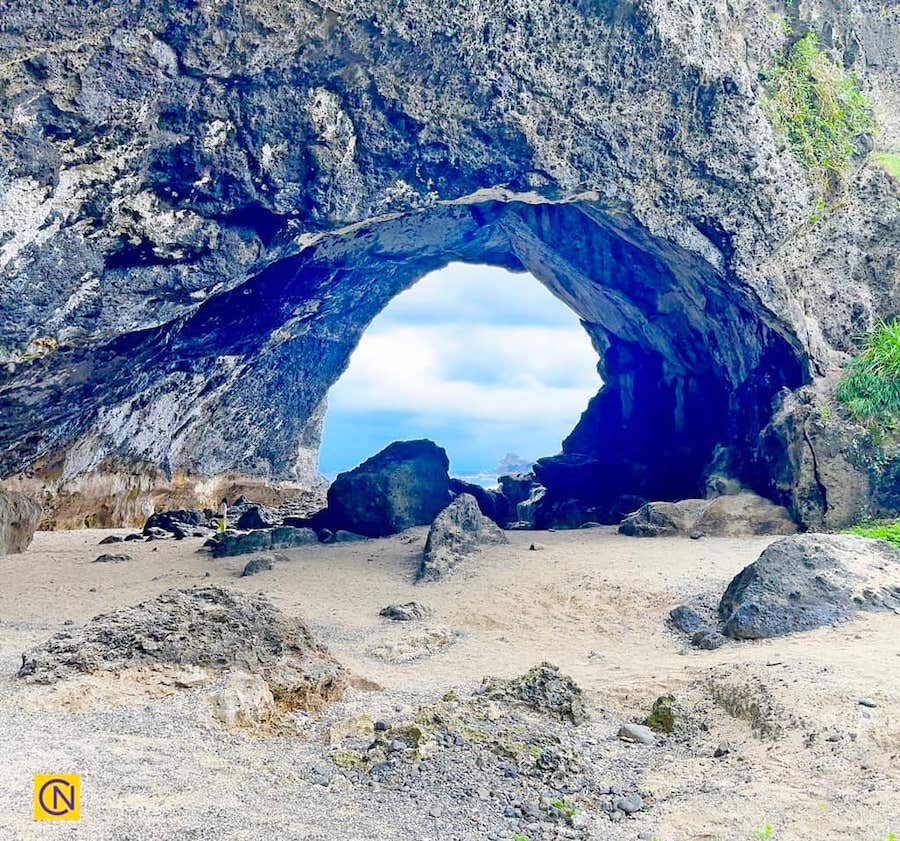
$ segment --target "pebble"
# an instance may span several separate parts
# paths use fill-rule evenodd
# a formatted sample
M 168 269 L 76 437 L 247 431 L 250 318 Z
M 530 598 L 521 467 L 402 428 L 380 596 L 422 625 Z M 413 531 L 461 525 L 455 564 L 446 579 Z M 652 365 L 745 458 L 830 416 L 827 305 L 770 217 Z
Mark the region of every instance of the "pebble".
M 877 703 L 872 700 L 868 698 L 862 698 L 858 700 L 858 704 L 864 707 L 871 708 L 877 708 Z

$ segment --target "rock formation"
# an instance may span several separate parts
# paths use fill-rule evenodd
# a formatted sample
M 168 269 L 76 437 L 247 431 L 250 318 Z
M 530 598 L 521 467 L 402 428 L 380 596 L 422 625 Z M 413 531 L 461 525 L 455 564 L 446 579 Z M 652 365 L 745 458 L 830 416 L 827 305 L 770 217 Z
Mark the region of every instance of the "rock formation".
M 202 667 L 217 671 L 233 669 L 263 676 L 276 700 L 293 707 L 313 709 L 340 696 L 346 683 L 346 674 L 324 647 L 317 644 L 302 621 L 285 616 L 262 595 L 249 595 L 217 587 L 168 590 L 153 599 L 97 617 L 82 627 L 62 631 L 25 654 L 17 676 L 34 683 L 53 683 L 82 674 L 164 664 Z
M 900 610 L 900 551 L 887 542 L 847 535 L 807 534 L 784 538 L 769 546 L 754 563 L 748 566 L 732 580 L 721 599 L 719 613 L 725 634 L 738 639 L 765 638 L 814 628 L 846 620 L 857 610 Z
M 654 502 L 646 504 L 623 520 L 619 528 L 620 533 L 631 536 L 652 537 L 670 535 L 701 537 L 711 536 L 787 535 L 796 533 L 797 528 L 787 510 L 755 494 L 745 492 L 737 494 L 721 496 L 710 500 L 690 499 L 677 502 Z
M 500 528 L 482 513 L 475 498 L 467 494 L 461 494 L 440 513 L 432 524 L 427 537 L 423 553 L 423 558 L 418 574 L 418 580 L 433 581 L 445 576 L 466 557 L 480 552 L 483 547 L 507 543 L 508 539 Z
M 41 514 L 41 507 L 35 501 L 21 493 L 0 491 L 0 556 L 10 554 L 23 552 L 29 545 L 38 526 Z
M 563 445 L 564 486 L 590 487 L 587 504 L 615 512 L 619 498 L 674 499 L 701 495 L 714 453 L 724 453 L 737 480 L 789 507 L 806 525 L 838 525 L 850 515 L 831 506 L 843 487 L 859 487 L 853 514 L 890 510 L 879 468 L 832 456 L 829 439 L 795 402 L 805 386 L 827 392 L 860 333 L 897 311 L 898 183 L 859 155 L 836 202 L 825 201 L 766 115 L 759 76 L 798 34 L 812 28 L 837 62 L 857 72 L 880 120 L 879 143 L 898 143 L 899 7 L 874 0 L 810 0 L 786 5 L 782 18 L 755 0 L 677 4 L 642 2 L 537 4 L 351 0 L 336 6 L 296 0 L 223 4 L 109 0 L 96 6 L 43 0 L 4 9 L 0 69 L 0 476 L 79 500 L 79 517 L 110 524 L 145 516 L 158 487 L 208 489 L 207 477 L 225 473 L 313 483 L 325 398 L 369 322 L 396 294 L 452 259 L 528 270 L 579 315 L 597 350 L 605 384 Z

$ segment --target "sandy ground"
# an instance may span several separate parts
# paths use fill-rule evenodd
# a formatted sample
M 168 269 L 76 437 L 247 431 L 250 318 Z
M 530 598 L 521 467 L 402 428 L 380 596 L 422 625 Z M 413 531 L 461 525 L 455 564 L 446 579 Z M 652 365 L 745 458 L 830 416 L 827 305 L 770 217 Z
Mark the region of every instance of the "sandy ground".
M 644 794 L 651 806 L 619 825 L 600 815 L 590 837 L 668 841 L 752 839 L 886 841 L 900 826 L 900 615 L 868 613 L 843 626 L 778 640 L 730 645 L 712 653 L 694 650 L 664 623 L 668 609 L 699 594 L 720 594 L 730 578 L 767 546 L 768 539 L 631 539 L 600 529 L 553 533 L 510 533 L 511 545 L 491 548 L 437 584 L 415 585 L 412 578 L 426 534 L 421 528 L 386 540 L 295 549 L 270 572 L 239 579 L 246 557 L 213 561 L 196 539 L 97 547 L 105 531 L 39 533 L 27 553 L 0 561 L 0 839 L 439 839 L 514 838 L 492 817 L 431 816 L 416 802 L 381 792 L 336 790 L 318 784 L 330 771 L 318 737 L 269 738 L 211 728 L 201 719 L 208 689 L 105 688 L 91 703 L 82 703 L 88 689 L 26 687 L 14 677 L 22 652 L 45 639 L 68 619 L 79 624 L 106 610 L 142 600 L 168 588 L 214 583 L 266 594 L 286 612 L 301 615 L 344 665 L 384 686 L 384 692 L 352 692 L 326 714 L 330 721 L 363 710 L 375 717 L 399 713 L 451 690 L 467 693 L 486 675 L 516 676 L 543 659 L 558 665 L 586 690 L 593 715 L 584 729 L 588 741 L 610 757 L 604 774 L 619 768 Z M 659 747 L 626 746 L 614 737 L 618 721 L 639 720 L 662 693 L 673 693 L 695 726 L 692 738 L 664 740 Z M 31 818 L 33 773 L 81 772 L 84 782 L 82 817 L 79 823 L 34 823 Z M 416 599 L 434 610 L 426 623 L 394 623 L 377 616 L 384 605 Z M 425 627 L 439 630 L 452 644 L 406 663 Z M 119 564 L 91 564 L 102 551 L 127 551 L 135 560 Z M 731 742 L 737 750 L 717 760 L 712 753 L 720 742 Z

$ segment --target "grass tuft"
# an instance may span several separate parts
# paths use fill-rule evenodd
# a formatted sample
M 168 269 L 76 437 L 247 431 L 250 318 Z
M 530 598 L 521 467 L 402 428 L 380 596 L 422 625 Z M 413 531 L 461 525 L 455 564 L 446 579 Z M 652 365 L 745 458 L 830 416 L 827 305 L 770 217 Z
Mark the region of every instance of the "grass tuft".
M 846 530 L 846 534 L 852 534 L 865 537 L 885 540 L 900 548 L 900 520 L 894 521 L 881 521 L 865 522 Z
M 900 180 L 900 153 L 889 152 L 885 151 L 875 151 L 870 157 L 870 161 L 876 166 L 884 170 L 894 178 Z
M 849 365 L 837 388 L 837 398 L 845 404 L 853 416 L 881 433 L 890 433 L 896 430 L 900 424 L 900 318 L 889 322 L 882 322 L 870 334 L 862 351 Z
M 855 77 L 838 66 L 823 52 L 815 33 L 810 32 L 794 43 L 784 58 L 763 74 L 771 117 L 776 128 L 783 134 L 794 153 L 825 190 L 834 178 L 841 180 L 857 150 L 856 140 L 861 136 L 872 133 L 875 127 L 870 104 L 861 91 Z

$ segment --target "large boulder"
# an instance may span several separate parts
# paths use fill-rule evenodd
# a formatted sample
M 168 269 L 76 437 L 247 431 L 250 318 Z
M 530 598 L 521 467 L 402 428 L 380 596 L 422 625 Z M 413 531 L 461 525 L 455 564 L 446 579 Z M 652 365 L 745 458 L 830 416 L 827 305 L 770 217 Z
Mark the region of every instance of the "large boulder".
M 312 529 L 287 526 L 280 526 L 270 529 L 260 529 L 241 534 L 227 534 L 218 538 L 212 548 L 212 555 L 217 558 L 236 556 L 274 549 L 283 549 L 318 543 L 318 537 Z
M 199 509 L 180 509 L 154 513 L 146 521 L 143 530 L 144 535 L 151 535 L 154 529 L 161 529 L 178 537 L 183 537 L 191 533 L 197 526 L 206 526 L 209 521 L 208 515 Z
M 722 536 L 787 535 L 796 533 L 797 527 L 787 510 L 751 492 L 718 497 L 710 500 L 690 499 L 673 502 L 649 502 L 625 518 L 620 525 L 619 532 L 625 535 L 651 537 L 659 536 L 692 535 Z
M 370 537 L 379 537 L 397 533 L 411 527 L 430 523 L 450 501 L 449 462 L 446 452 L 430 440 L 396 441 L 351 471 L 339 474 L 328 490 L 328 521 L 331 528 L 341 528 Z
M 13 491 L 0 491 L 0 555 L 21 553 L 28 547 L 39 524 L 42 510 L 38 503 L 24 494 Z
M 261 529 L 270 528 L 278 525 L 282 522 L 278 512 L 264 506 L 253 504 L 248 507 L 240 514 L 236 524 L 237 528 L 242 530 Z
M 482 513 L 475 498 L 463 493 L 441 512 L 432 525 L 428 535 L 418 576 L 419 580 L 437 580 L 446 575 L 464 558 L 480 551 L 483 546 L 507 543 L 508 539 L 500 528 Z
M 900 609 L 900 551 L 886 542 L 848 535 L 805 534 L 785 538 L 774 543 L 731 581 L 719 604 L 719 615 L 724 624 L 723 633 L 737 639 L 767 638 L 810 629 L 846 620 L 857 610 Z
M 344 671 L 323 646 L 316 643 L 303 621 L 286 616 L 261 594 L 246 594 L 214 586 L 189 589 L 171 589 L 147 601 L 98 616 L 79 628 L 65 629 L 25 654 L 17 676 L 30 682 L 49 684 L 83 674 L 98 672 L 119 672 L 125 669 L 163 664 L 202 667 L 215 671 L 231 669 L 262 675 L 276 699 L 311 709 L 340 696 L 346 683 Z

